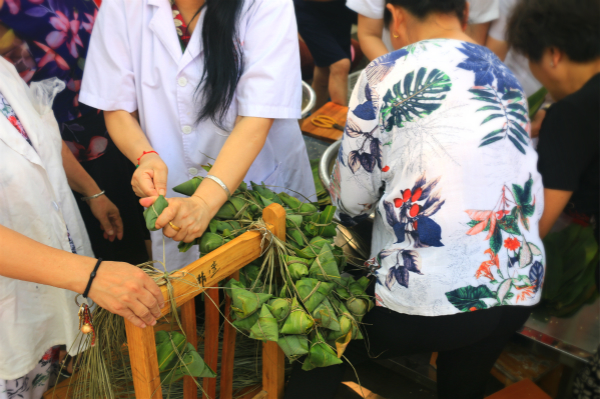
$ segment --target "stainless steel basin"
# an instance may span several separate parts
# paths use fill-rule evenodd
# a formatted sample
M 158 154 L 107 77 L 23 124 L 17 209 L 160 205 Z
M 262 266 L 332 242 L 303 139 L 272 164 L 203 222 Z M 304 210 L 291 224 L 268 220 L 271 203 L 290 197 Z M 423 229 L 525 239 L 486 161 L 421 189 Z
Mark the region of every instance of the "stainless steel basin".
M 315 105 L 316 101 L 316 94 L 310 85 L 303 81 L 302 84 L 302 101 L 301 118 L 303 119 L 310 115 L 311 111 Z

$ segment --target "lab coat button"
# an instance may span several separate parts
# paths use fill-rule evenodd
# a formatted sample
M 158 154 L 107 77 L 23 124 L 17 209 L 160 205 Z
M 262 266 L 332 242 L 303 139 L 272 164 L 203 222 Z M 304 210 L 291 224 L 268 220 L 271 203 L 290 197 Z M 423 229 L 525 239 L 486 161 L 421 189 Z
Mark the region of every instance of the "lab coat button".
M 178 83 L 181 87 L 185 87 L 187 84 L 187 79 L 184 77 L 182 77 L 178 79 Z
M 58 204 L 54 201 L 52 201 L 52 204 L 56 211 L 60 210 L 59 209 L 59 208 Z
M 187 125 L 182 127 L 182 132 L 185 134 L 189 134 L 193 131 L 192 130 L 191 126 Z
M 198 169 L 191 167 L 193 168 L 189 168 L 188 171 L 190 175 L 197 175 L 198 173 Z

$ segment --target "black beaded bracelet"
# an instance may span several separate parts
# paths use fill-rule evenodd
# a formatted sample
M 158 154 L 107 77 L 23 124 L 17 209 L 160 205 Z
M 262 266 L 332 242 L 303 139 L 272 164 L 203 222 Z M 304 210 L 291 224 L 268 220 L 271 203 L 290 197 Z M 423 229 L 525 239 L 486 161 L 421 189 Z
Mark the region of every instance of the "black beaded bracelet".
M 93 281 L 96 276 L 97 271 L 102 261 L 102 258 L 98 258 L 97 262 L 91 274 L 87 285 L 85 290 L 83 294 L 83 297 L 87 299 L 89 292 L 90 289 Z

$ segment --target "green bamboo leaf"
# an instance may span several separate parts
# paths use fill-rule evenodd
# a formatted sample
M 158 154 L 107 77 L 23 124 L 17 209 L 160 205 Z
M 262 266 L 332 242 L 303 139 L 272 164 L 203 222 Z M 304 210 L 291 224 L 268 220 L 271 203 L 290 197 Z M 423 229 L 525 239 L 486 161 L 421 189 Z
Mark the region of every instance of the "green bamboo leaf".
M 513 128 L 509 128 L 509 131 L 514 134 L 513 135 L 514 137 L 523 143 L 523 144 L 528 145 L 528 143 L 522 136 L 519 131 Z
M 544 102 L 547 94 L 547 88 L 542 87 L 535 93 L 531 95 L 528 99 L 529 115 L 530 119 L 533 119 L 538 110 L 540 109 Z
M 483 120 L 480 125 L 482 125 L 494 119 L 499 118 L 503 118 L 506 116 L 502 114 L 493 114 L 491 115 L 490 115 Z
M 500 107 L 494 106 L 485 106 L 480 108 L 475 112 L 491 110 L 496 110 L 500 111 L 501 109 Z
M 528 123 L 528 118 L 524 115 L 520 113 L 513 111 L 509 111 L 508 114 L 520 120 L 524 123 Z
M 507 106 L 507 108 L 512 110 L 515 111 L 520 111 L 525 114 L 527 113 L 527 109 L 522 105 L 518 103 L 512 103 Z
M 489 92 L 485 90 L 477 89 L 469 89 L 469 93 L 470 92 L 478 96 L 488 97 L 490 98 L 494 98 L 495 96 L 494 94 Z
M 478 146 L 480 147 L 485 146 L 493 143 L 499 140 L 503 139 L 503 137 L 496 137 L 489 139 L 483 142 Z
M 482 138 L 482 142 L 483 141 L 496 135 L 501 133 L 505 132 L 505 129 L 499 129 L 495 130 L 490 133 Z
M 526 154 L 525 150 L 519 142 L 510 135 L 507 136 L 509 139 L 513 144 L 521 153 Z

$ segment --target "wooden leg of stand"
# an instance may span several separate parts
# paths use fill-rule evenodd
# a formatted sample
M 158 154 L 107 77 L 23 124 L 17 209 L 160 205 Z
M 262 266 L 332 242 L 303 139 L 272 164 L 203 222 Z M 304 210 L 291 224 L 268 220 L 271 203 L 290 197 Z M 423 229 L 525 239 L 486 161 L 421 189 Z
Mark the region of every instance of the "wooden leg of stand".
M 197 333 L 195 303 L 193 298 L 182 305 L 181 306 L 181 318 L 182 326 L 188 342 L 196 349 L 198 340 Z M 190 376 L 184 376 L 184 390 L 183 399 L 196 399 L 198 387 L 194 378 Z
M 265 398 L 272 399 L 279 399 L 283 397 L 284 387 L 284 369 L 285 355 L 276 342 L 268 341 L 263 344 L 262 356 L 263 362 L 263 390 L 269 394 Z
M 158 369 L 158 363 L 154 331 L 150 326 L 143 329 L 136 326 L 127 320 L 125 320 L 125 324 L 133 379 L 135 392 L 135 397 L 141 399 L 163 399 L 162 394 Z
M 204 361 L 212 370 L 217 371 L 218 358 L 220 317 L 219 310 L 219 291 L 217 285 L 214 289 L 209 288 L 204 291 L 205 311 L 205 330 L 204 343 L 205 347 L 204 354 Z M 204 378 L 203 385 L 204 393 L 202 398 L 209 399 L 216 399 L 216 378 Z
M 232 321 L 230 315 L 231 298 L 226 295 L 225 309 L 224 311 L 225 317 L 223 345 L 221 357 L 221 369 L 220 392 L 220 399 L 232 399 L 233 395 L 233 373 L 235 352 L 236 334 L 235 328 L 230 324 Z M 239 272 L 236 272 L 230 277 L 236 280 L 239 280 Z

